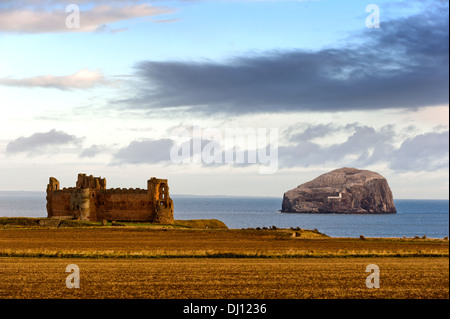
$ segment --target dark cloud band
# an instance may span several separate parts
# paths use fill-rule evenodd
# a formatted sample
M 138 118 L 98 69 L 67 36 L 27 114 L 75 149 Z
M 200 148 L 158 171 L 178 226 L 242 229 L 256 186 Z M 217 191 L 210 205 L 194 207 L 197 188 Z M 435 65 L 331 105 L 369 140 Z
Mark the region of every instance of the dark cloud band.
M 237 57 L 225 63 L 209 62 L 190 62 L 168 61 L 164 62 L 144 61 L 136 65 L 137 73 L 142 81 L 131 98 L 121 101 L 125 107 L 143 109 L 174 108 L 184 109 L 205 114 L 244 114 L 274 112 L 367 110 L 393 108 L 417 108 L 426 106 L 447 105 L 449 97 L 448 86 L 448 4 L 441 4 L 420 15 L 393 21 L 385 21 L 381 29 L 366 29 L 352 39 L 352 45 L 314 51 L 299 50 L 267 52 L 261 55 Z M 440 10 L 443 5 L 447 10 Z

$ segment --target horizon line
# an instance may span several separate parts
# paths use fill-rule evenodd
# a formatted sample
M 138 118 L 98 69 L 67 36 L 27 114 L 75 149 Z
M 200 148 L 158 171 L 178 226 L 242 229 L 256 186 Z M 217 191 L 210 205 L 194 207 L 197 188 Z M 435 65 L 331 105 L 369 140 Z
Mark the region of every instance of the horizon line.
M 213 195 L 197 194 L 172 194 L 169 196 L 174 196 L 197 197 L 222 197 L 245 198 L 265 198 L 282 199 L 282 196 L 279 197 L 275 196 L 253 195 L 235 195 L 217 194 Z M 0 193 L 41 193 L 45 194 L 47 192 L 43 191 L 35 191 L 13 190 L 0 190 Z M 450 198 L 394 198 L 394 200 L 445 200 L 449 201 L 450 199 Z

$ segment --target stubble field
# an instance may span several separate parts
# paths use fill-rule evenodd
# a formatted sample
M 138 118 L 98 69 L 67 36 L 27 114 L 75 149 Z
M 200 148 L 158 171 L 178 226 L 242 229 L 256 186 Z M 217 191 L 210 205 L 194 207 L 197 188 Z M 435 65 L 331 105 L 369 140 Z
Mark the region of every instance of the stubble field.
M 100 299 L 111 298 L 186 299 L 273 299 L 374 298 L 449 298 L 448 266 L 448 258 L 367 258 L 287 259 L 193 259 L 189 258 L 173 259 L 94 259 L 0 258 L 0 298 L 89 298 Z M 380 268 L 380 289 L 367 289 L 365 282 L 368 275 L 365 271 L 367 264 L 377 264 Z M 77 264 L 80 270 L 80 289 L 67 289 L 65 281 L 68 274 L 65 270 L 68 264 Z
M 427 239 L 379 239 L 331 238 L 320 236 L 293 238 L 285 231 L 163 229 L 116 227 L 50 229 L 16 229 L 0 230 L 0 298 L 107 298 L 220 299 L 239 299 L 370 298 L 449 298 L 449 276 L 448 241 Z M 68 275 L 65 271 L 68 264 L 77 264 L 80 270 L 80 289 L 67 289 L 65 281 Z M 380 289 L 370 289 L 366 288 L 366 267 L 370 264 L 376 264 L 380 270 Z

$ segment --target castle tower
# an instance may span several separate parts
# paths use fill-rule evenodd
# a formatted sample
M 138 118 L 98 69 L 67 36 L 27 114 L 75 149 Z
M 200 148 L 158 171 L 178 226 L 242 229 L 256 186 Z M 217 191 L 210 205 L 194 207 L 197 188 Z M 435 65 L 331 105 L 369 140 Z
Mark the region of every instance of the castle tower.
M 70 205 L 75 213 L 76 219 L 83 221 L 90 221 L 90 188 L 82 188 L 74 191 L 70 194 Z
M 60 185 L 59 181 L 55 178 L 54 177 L 50 177 L 49 179 L 49 183 L 47 186 L 47 191 L 46 189 L 47 194 L 46 198 L 47 202 L 46 206 L 48 214 L 48 217 L 52 217 L 53 215 L 53 195 L 54 191 L 56 191 L 60 189 Z
M 76 183 L 76 188 L 84 189 L 88 188 L 95 189 L 106 189 L 106 180 L 105 178 L 97 177 L 93 177 L 93 175 L 87 176 L 85 175 L 87 174 L 78 174 L 78 179 Z
M 153 222 L 163 224 L 173 224 L 173 202 L 169 195 L 169 190 L 168 183 L 167 179 L 159 179 L 152 177 L 148 182 L 148 194 L 151 200 L 153 208 L 154 214 L 154 218 Z

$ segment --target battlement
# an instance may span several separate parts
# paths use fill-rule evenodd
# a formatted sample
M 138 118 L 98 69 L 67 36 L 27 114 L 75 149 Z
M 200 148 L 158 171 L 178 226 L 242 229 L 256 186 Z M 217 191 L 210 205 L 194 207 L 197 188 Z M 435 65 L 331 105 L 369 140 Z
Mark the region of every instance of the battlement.
M 86 176 L 86 174 L 78 174 L 78 179 L 76 183 L 76 187 L 81 189 L 85 188 L 102 189 L 106 189 L 106 180 L 104 177 L 103 179 L 100 177 Z
M 79 174 L 76 184 L 76 187 L 72 187 L 60 189 L 60 183 L 56 178 L 50 177 L 47 189 L 47 210 L 49 218 L 68 218 L 91 221 L 109 220 L 124 221 L 144 221 L 165 224 L 173 224 L 173 202 L 169 195 L 168 179 L 159 179 L 152 177 L 147 183 L 147 189 L 133 188 L 116 188 L 106 189 L 106 178 L 88 176 L 85 174 Z

